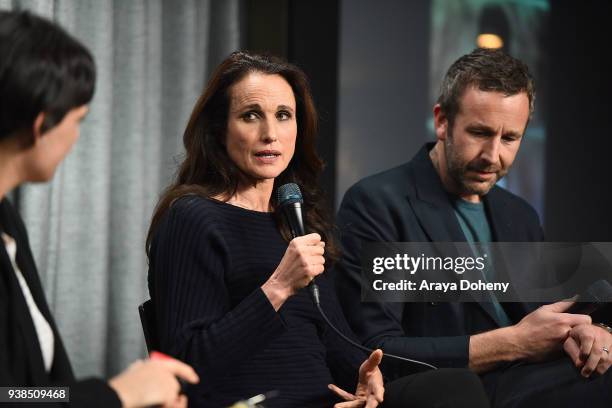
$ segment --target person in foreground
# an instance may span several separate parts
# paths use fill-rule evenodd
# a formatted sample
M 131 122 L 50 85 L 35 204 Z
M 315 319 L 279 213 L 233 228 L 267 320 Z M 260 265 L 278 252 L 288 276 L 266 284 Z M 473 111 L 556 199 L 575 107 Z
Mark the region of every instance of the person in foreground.
M 333 323 L 347 335 L 353 337 L 338 305 L 331 278 L 322 272 L 338 255 L 338 249 L 329 232 L 333 230 L 316 183 L 323 166 L 315 150 L 317 116 L 305 75 L 299 68 L 274 57 L 236 51 L 223 61 L 213 74 L 204 92 L 196 104 L 184 134 L 185 156 L 175 181 L 163 194 L 154 213 L 147 241 L 149 261 L 149 290 L 154 304 L 161 350 L 192 364 L 198 373 L 207 373 L 207 381 L 191 388 L 188 393 L 191 403 L 201 407 L 221 407 L 257 394 L 276 391 L 279 395 L 266 401 L 265 407 L 347 407 L 376 407 L 384 400 L 385 406 L 409 406 L 391 404 L 401 394 L 413 399 L 410 406 L 486 406 L 486 397 L 477 377 L 465 370 L 435 371 L 402 379 L 385 385 L 379 367 L 383 352 L 376 350 L 369 356 L 343 341 L 323 321 L 305 288 L 316 276 L 322 306 Z M 276 188 L 288 182 L 298 183 L 302 191 L 305 209 L 304 222 L 309 234 L 292 239 L 288 224 L 277 209 Z M 423 388 L 440 382 L 444 396 L 427 394 Z
M 338 296 L 351 327 L 366 345 L 381 348 L 386 352 L 422 360 L 445 367 L 468 367 L 481 375 L 494 406 L 535 406 L 546 403 L 556 407 L 591 406 L 609 406 L 612 383 L 610 372 L 612 335 L 606 328 L 592 324 L 590 316 L 565 313 L 571 302 L 558 302 L 536 308 L 526 303 L 501 303 L 492 295 L 492 302 L 466 303 L 399 303 L 361 302 L 361 255 L 363 242 L 488 242 L 492 241 L 527 242 L 544 240 L 536 211 L 522 199 L 495 184 L 509 171 L 517 154 L 534 105 L 535 96 L 534 83 L 525 64 L 499 50 L 477 49 L 457 60 L 449 69 L 443 81 L 438 102 L 433 108 L 436 141 L 423 147 L 409 163 L 364 179 L 349 189 L 340 207 L 338 221 L 342 236 L 343 256 L 336 273 Z
M 108 382 L 100 379 L 75 380 L 67 354 L 46 301 L 30 248 L 25 227 L 18 213 L 5 196 L 9 191 L 23 183 L 48 181 L 79 136 L 80 123 L 84 118 L 94 91 L 95 68 L 92 56 L 79 42 L 53 23 L 25 12 L 0 11 L 0 300 L 0 386 L 30 387 L 37 386 L 69 386 L 71 407 L 142 407 L 160 404 L 166 407 L 184 407 L 187 403 L 186 397 L 178 394 L 180 389 L 176 376 L 194 384 L 199 379 L 190 366 L 173 359 L 138 361 Z

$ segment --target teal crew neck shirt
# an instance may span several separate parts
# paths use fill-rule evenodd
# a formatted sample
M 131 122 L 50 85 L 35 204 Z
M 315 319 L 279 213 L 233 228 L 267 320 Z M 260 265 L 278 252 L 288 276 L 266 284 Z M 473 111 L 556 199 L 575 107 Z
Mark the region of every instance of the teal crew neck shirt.
M 482 249 L 486 249 L 492 240 L 492 233 L 483 202 L 471 203 L 460 198 L 452 197 L 454 211 L 462 231 L 465 236 L 467 241 L 471 243 L 480 243 Z M 493 304 L 498 322 L 504 326 L 511 326 L 512 322 L 496 297 L 491 293 L 491 301 Z M 483 271 L 484 279 L 489 282 L 494 281 L 495 273 L 494 269 L 489 260 L 487 266 Z M 478 252 L 475 247 L 473 252 Z M 483 254 L 475 254 L 480 257 Z

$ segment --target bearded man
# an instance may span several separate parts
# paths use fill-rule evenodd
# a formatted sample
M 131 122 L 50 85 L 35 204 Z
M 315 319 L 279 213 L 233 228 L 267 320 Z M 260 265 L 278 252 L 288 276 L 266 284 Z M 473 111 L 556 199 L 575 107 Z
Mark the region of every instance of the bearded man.
M 512 166 L 534 108 L 535 94 L 534 82 L 525 64 L 499 50 L 478 49 L 454 62 L 444 78 L 438 100 L 433 109 L 436 142 L 425 145 L 410 162 L 362 180 L 349 189 L 343 200 L 338 215 L 344 257 L 336 268 L 337 292 L 347 318 L 354 331 L 367 346 L 381 349 L 385 352 L 423 361 L 442 367 L 468 367 L 481 375 L 493 406 L 506 407 L 528 407 L 546 403 L 556 407 L 591 406 L 610 406 L 611 376 L 608 369 L 612 363 L 609 350 L 612 345 L 612 335 L 608 327 L 594 325 L 589 315 L 566 313 L 571 303 L 561 302 L 539 306 L 523 303 L 501 303 L 494 296 L 487 302 L 455 303 L 405 303 L 361 302 L 361 260 L 364 242 L 527 242 L 543 240 L 543 233 L 537 213 L 526 201 L 496 185 Z M 386 375 L 395 376 L 394 368 L 387 368 Z

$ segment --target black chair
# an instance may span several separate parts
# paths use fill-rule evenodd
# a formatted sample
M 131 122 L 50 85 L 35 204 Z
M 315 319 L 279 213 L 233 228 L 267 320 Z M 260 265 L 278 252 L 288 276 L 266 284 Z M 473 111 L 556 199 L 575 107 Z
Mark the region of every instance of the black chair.
M 151 299 L 150 299 L 138 306 L 138 308 L 141 322 L 142 326 L 147 349 L 149 353 L 154 350 L 159 350 L 159 345 L 157 337 L 156 323 L 154 310 L 154 306 Z

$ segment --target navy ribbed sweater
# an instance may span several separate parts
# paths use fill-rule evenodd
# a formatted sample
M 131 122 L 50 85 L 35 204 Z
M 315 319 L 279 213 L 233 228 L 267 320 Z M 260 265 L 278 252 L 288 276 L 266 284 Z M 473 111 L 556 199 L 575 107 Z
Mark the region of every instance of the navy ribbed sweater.
M 335 383 L 350 392 L 355 390 L 359 365 L 366 359 L 365 354 L 342 341 L 322 320 L 306 290 L 301 290 L 275 311 L 260 287 L 277 267 L 288 246 L 277 229 L 272 214 L 248 210 L 218 201 L 197 196 L 189 196 L 176 200 L 161 220 L 152 243 L 149 273 L 149 290 L 154 303 L 161 350 L 191 364 L 199 374 L 202 382 L 189 390 L 190 406 L 223 407 L 241 399 L 272 390 L 280 391 L 279 396 L 266 402 L 265 407 L 329 407 L 336 399 L 327 388 L 327 383 Z M 353 337 L 337 302 L 332 278 L 325 274 L 316 279 L 321 291 L 322 306 L 333 322 L 343 331 Z

